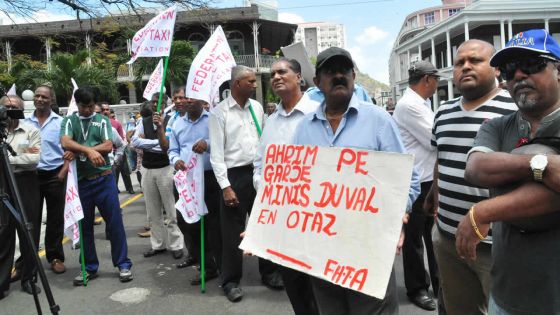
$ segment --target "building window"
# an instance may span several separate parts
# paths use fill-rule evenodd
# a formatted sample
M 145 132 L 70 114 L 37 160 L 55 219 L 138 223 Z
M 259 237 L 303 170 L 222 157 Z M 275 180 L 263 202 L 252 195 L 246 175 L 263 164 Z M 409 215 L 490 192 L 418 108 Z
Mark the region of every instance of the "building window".
M 418 23 L 417 16 L 415 16 L 410 19 L 409 18 L 410 27 L 412 28 L 416 28 L 418 27 Z
M 430 25 L 435 23 L 435 17 L 434 12 L 424 13 L 424 24 L 426 25 Z
M 189 35 L 188 40 L 193 48 L 194 48 L 197 53 L 201 48 L 202 48 L 206 41 L 206 38 L 200 33 L 196 32 Z
M 241 55 L 245 54 L 244 43 L 244 37 L 242 33 L 240 31 L 234 30 L 235 31 L 228 32 L 227 35 L 227 39 L 233 55 Z
M 459 8 L 455 8 L 453 9 L 449 9 L 448 12 L 448 16 L 450 17 L 460 12 L 462 10 Z

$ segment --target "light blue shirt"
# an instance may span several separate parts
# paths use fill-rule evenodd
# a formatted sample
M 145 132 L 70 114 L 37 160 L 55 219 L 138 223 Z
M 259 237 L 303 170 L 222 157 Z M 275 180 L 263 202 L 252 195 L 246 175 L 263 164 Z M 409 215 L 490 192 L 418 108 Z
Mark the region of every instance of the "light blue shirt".
M 200 140 L 205 140 L 208 146 L 207 151 L 202 154 L 203 159 L 204 171 L 212 170 L 209 151 L 210 146 L 209 135 L 209 129 L 208 125 L 209 121 L 209 114 L 205 109 L 197 120 L 191 121 L 186 113 L 183 117 L 177 117 L 173 124 L 169 138 L 169 147 L 168 154 L 171 166 L 173 165 L 179 160 L 187 162 L 187 156 L 192 150 L 193 145 Z
M 309 99 L 318 103 L 322 103 L 323 102 L 325 98 L 323 92 L 319 90 L 319 88 L 315 86 L 316 87 L 311 87 L 304 93 L 308 95 Z M 370 103 L 371 106 L 373 104 L 371 98 L 365 89 L 360 86 L 361 85 L 355 84 L 354 85 L 354 89 L 353 93 L 359 100 Z
M 62 118 L 53 111 L 41 127 L 34 111 L 31 116 L 25 119 L 25 122 L 30 124 L 40 130 L 41 136 L 41 149 L 40 160 L 37 166 L 38 170 L 48 171 L 53 170 L 63 165 L 63 156 L 64 152 L 61 146 L 60 137 Z
M 354 94 L 335 134 L 325 116 L 325 103 L 323 102 L 316 111 L 307 115 L 301 122 L 296 130 L 293 140 L 293 144 L 314 145 L 325 147 L 346 147 L 391 152 L 406 153 L 406 149 L 402 143 L 399 130 L 389 114 L 381 108 L 359 100 Z M 408 212 L 421 191 L 417 172 L 413 169 L 407 207 Z

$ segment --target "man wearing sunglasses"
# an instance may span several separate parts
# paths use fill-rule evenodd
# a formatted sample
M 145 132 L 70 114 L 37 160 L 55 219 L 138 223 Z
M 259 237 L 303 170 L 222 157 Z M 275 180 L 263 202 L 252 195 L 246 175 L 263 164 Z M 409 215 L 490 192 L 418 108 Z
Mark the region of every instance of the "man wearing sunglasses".
M 518 107 L 518 112 L 492 120 L 483 125 L 477 135 L 474 148 L 470 150 L 464 179 L 475 185 L 490 188 L 491 198 L 475 204 L 458 227 L 456 247 L 459 255 L 469 259 L 476 259 L 476 245 L 487 236 L 487 232 L 492 223 L 493 237 L 491 282 L 492 282 L 489 310 L 491 314 L 558 314 L 560 310 L 560 273 L 556 272 L 560 258 L 560 180 L 560 162 L 558 140 L 560 132 L 560 46 L 546 30 L 536 29 L 517 34 L 508 43 L 506 47 L 492 57 L 490 65 L 499 67 L 507 82 L 507 86 Z

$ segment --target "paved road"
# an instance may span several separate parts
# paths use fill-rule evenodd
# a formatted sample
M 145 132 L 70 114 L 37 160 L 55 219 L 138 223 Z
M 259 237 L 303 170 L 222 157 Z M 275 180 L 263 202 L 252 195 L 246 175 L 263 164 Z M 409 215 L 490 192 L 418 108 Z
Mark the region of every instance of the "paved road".
M 53 274 L 43 258 L 46 272 L 56 303 L 61 307 L 61 314 L 203 314 L 261 314 L 274 315 L 293 314 L 285 292 L 272 291 L 261 285 L 256 258 L 246 256 L 244 264 L 244 274 L 242 285 L 245 295 L 241 303 L 230 303 L 223 295 L 215 279 L 207 284 L 207 293 L 201 294 L 199 288 L 190 285 L 189 279 L 196 274 L 193 268 L 178 269 L 174 266 L 181 260 L 174 260 L 169 253 L 145 259 L 141 254 L 150 247 L 149 240 L 137 237 L 136 233 L 141 230 L 146 220 L 143 196 L 130 203 L 123 209 L 126 232 L 128 237 L 129 255 L 133 262 L 134 281 L 123 284 L 118 281 L 118 273 L 111 263 L 109 242 L 105 239 L 104 224 L 95 227 L 95 235 L 98 254 L 100 261 L 100 277 L 90 282 L 87 287 L 73 287 L 72 280 L 79 272 L 78 251 L 71 249 L 68 242 L 65 246 L 67 272 L 60 275 Z M 32 296 L 19 291 L 19 283 L 13 283 L 9 296 L 0 302 L 0 315 L 15 314 L 36 314 Z M 401 257 L 397 257 L 396 266 L 400 305 L 400 314 L 435 314 L 435 312 L 426 312 L 414 306 L 406 299 L 403 278 Z M 50 313 L 44 291 L 39 295 L 44 314 Z M 132 196 L 122 192 L 120 198 L 122 204 Z M 135 186 L 136 191 L 140 191 L 139 187 Z

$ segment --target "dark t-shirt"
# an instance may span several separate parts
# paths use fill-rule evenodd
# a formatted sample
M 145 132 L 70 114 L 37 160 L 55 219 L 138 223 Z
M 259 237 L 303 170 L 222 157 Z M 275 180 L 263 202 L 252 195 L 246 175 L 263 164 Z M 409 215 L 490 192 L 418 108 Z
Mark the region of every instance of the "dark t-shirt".
M 527 230 L 516 222 L 493 222 L 493 243 L 492 252 L 493 264 L 491 272 L 492 282 L 491 293 L 497 304 L 511 314 L 560 314 L 560 212 L 555 212 L 547 217 L 552 223 L 546 228 Z M 520 138 L 530 140 L 530 124 L 521 117 L 519 112 L 502 117 L 493 119 L 482 125 L 477 135 L 472 151 L 493 152 L 510 152 L 521 144 Z M 549 127 L 560 124 L 560 110 L 543 119 L 535 137 L 543 136 Z M 497 187 L 490 190 L 491 197 L 501 195 L 515 187 Z

